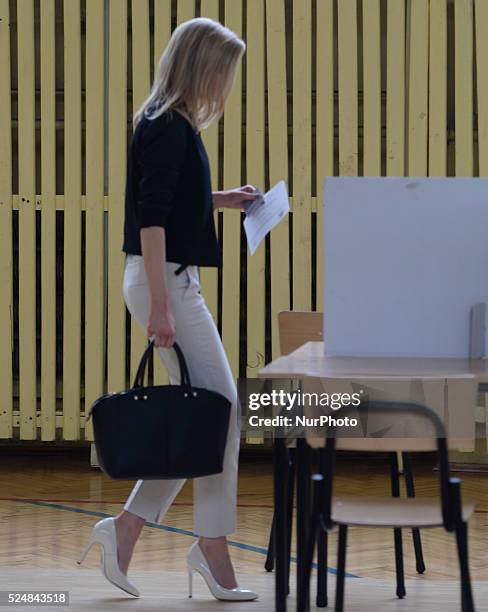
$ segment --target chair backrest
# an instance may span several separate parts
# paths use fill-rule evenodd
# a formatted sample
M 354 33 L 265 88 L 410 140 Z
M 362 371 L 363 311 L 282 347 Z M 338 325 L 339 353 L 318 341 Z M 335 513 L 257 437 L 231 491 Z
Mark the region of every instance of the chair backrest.
M 431 439 L 437 448 L 439 472 L 439 481 L 444 525 L 448 528 L 452 525 L 452 511 L 449 499 L 449 490 L 450 486 L 446 428 L 438 415 L 431 408 L 412 402 L 380 402 L 370 401 L 357 406 L 343 406 L 340 411 L 340 417 L 347 417 L 352 413 L 351 418 L 358 416 L 367 412 L 368 416 L 373 415 L 379 415 L 396 419 L 409 418 L 420 428 L 424 428 L 424 440 Z M 331 509 L 333 490 L 333 483 L 335 456 L 336 449 L 352 448 L 349 443 L 352 439 L 348 437 L 344 438 L 345 444 L 341 444 L 341 435 L 340 426 L 333 425 L 328 428 L 325 449 L 321 450 L 321 464 L 324 474 L 325 504 L 325 517 L 327 526 L 331 524 Z M 384 438 L 355 438 L 356 444 L 353 446 L 357 449 L 372 451 L 377 450 L 397 450 L 400 442 L 405 444 L 404 448 L 411 450 L 416 450 L 415 442 L 418 438 L 412 438 L 412 444 L 408 445 L 408 439 L 387 438 L 386 434 Z
M 309 341 L 319 341 L 323 340 L 323 312 L 301 311 L 281 311 L 278 315 L 279 334 L 280 342 L 280 351 L 281 355 L 287 355 Z

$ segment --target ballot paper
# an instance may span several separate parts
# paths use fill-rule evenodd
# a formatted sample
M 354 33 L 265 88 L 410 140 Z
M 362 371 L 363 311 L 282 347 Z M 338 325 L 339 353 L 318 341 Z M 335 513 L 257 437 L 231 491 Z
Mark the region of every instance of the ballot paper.
M 257 188 L 256 191 L 257 197 L 248 205 L 245 212 L 246 216 L 244 222 L 244 226 L 251 255 L 252 256 L 263 239 L 281 220 L 289 211 L 289 205 L 287 189 L 284 181 L 281 181 L 263 195 Z

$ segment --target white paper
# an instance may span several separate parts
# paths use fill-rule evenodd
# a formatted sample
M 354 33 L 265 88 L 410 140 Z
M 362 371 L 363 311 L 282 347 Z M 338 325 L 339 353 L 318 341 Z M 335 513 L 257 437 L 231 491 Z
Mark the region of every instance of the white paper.
M 252 256 L 263 239 L 281 220 L 289 211 L 289 203 L 287 189 L 284 181 L 280 181 L 274 187 L 264 194 L 257 189 L 257 198 L 246 208 L 246 217 L 244 221 L 244 226 L 251 255 Z

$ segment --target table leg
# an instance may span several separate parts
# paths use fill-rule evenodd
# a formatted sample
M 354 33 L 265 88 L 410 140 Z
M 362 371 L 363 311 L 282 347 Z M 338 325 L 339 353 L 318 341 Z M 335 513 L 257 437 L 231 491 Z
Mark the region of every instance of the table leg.
M 274 486 L 274 536 L 275 558 L 275 612 L 286 612 L 287 582 L 287 549 L 286 490 L 288 466 L 287 467 L 288 456 L 285 444 L 285 439 L 276 437 L 274 441 L 273 452 Z
M 297 602 L 302 601 L 301 592 L 302 582 L 301 578 L 304 571 L 304 563 L 306 555 L 307 540 L 310 527 L 311 513 L 311 506 L 310 502 L 311 492 L 311 483 L 310 479 L 311 469 L 311 449 L 304 438 L 297 439 L 296 460 L 296 469 L 295 473 L 296 483 L 296 522 L 297 544 Z M 309 598 L 306 599 L 305 606 L 298 612 L 309 612 Z

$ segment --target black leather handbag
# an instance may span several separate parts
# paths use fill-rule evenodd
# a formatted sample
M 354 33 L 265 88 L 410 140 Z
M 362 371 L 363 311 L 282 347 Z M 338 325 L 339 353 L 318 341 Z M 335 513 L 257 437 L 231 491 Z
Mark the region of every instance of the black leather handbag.
M 180 347 L 175 343 L 172 348 L 176 351 L 180 370 L 180 385 L 143 386 L 146 365 L 153 346 L 153 339 L 150 339 L 142 357 L 131 389 L 103 395 L 92 404 L 87 419 L 93 419 L 95 445 L 100 466 L 107 475 L 114 479 L 168 479 L 201 477 L 222 472 L 226 441 L 229 423 L 231 402 L 221 394 L 207 389 L 192 387 L 186 363 Z

